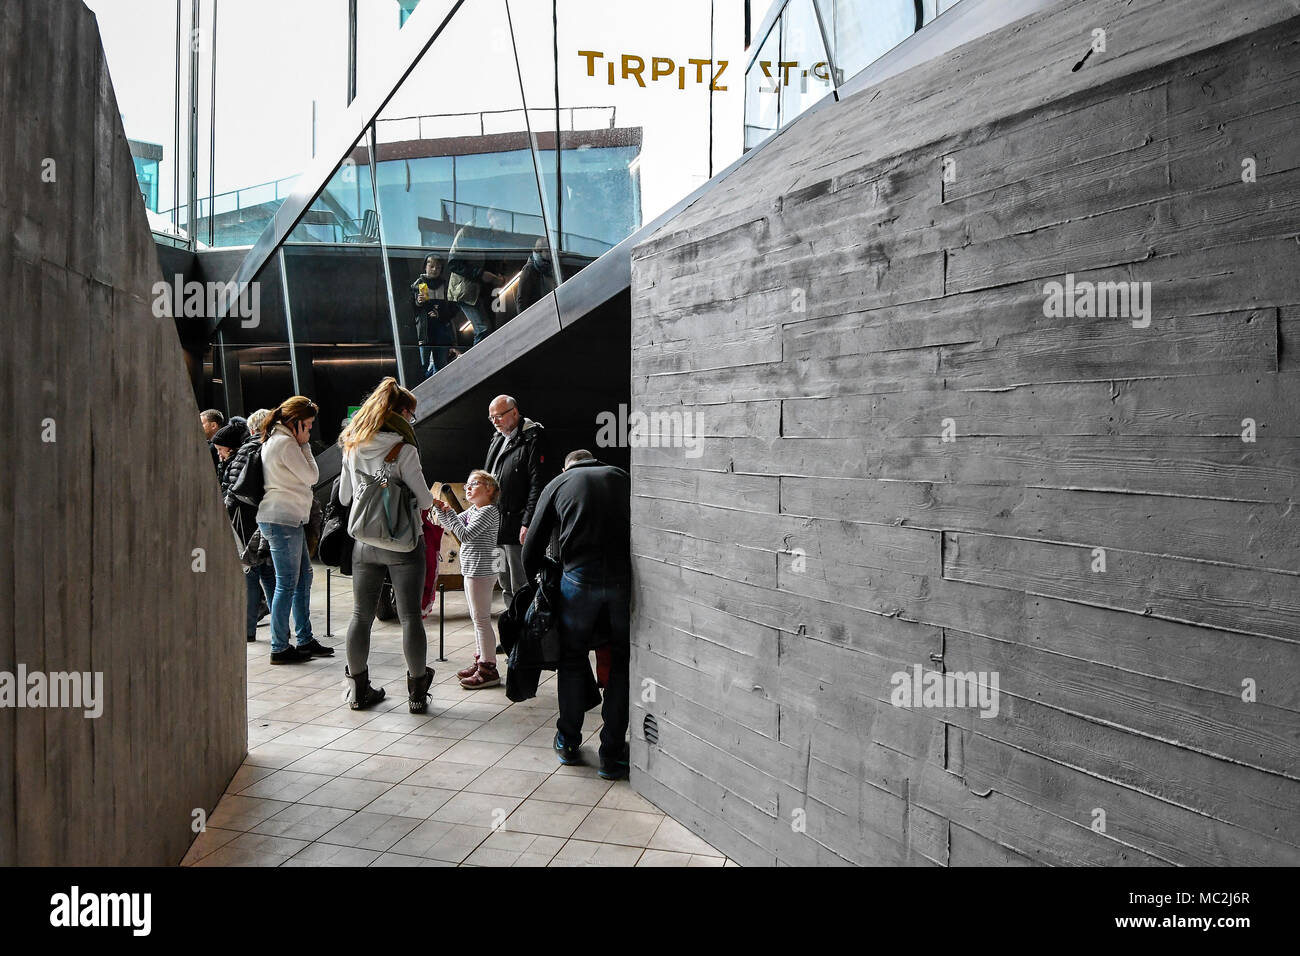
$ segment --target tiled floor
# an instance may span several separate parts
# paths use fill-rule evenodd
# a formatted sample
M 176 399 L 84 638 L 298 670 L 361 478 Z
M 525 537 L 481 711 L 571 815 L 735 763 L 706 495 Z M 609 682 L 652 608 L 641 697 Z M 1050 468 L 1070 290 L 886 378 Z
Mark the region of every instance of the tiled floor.
M 462 592 L 447 592 L 446 663 L 437 663 L 437 613 L 426 620 L 430 665 L 437 670 L 428 714 L 408 714 L 399 624 L 376 622 L 372 634 L 371 681 L 384 686 L 389 697 L 373 710 L 351 711 L 343 701 L 343 639 L 352 607 L 350 578 L 332 574 L 332 637 L 325 636 L 325 571 L 317 567 L 313 591 L 313 626 L 318 639 L 337 648 L 336 656 L 301 665 L 270 666 L 268 627 L 259 627 L 257 643 L 248 645 L 249 755 L 186 857 L 183 865 L 210 866 L 718 866 L 734 864 L 631 790 L 627 781 L 603 782 L 595 772 L 599 710 L 589 712 L 584 729 L 584 766 L 561 767 L 551 747 L 557 713 L 554 674 L 546 674 L 536 699 L 511 705 L 502 687 L 466 692 L 454 675 L 473 658 L 472 634 Z

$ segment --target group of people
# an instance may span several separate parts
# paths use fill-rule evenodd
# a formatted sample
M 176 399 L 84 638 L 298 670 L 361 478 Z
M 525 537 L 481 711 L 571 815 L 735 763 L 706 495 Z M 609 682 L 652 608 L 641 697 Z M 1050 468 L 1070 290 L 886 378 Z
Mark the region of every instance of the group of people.
M 500 583 L 508 607 L 516 592 L 537 578 L 548 555 L 563 567 L 557 606 L 562 653 L 556 672 L 560 714 L 553 745 L 561 763 L 577 763 L 591 677 L 589 653 L 598 650 L 604 686 L 599 773 L 610 780 L 627 774 L 630 484 L 626 471 L 597 461 L 585 448 L 569 452 L 558 475 L 552 474 L 543 425 L 524 416 L 513 396 L 500 395 L 487 410 L 495 431 L 482 466 L 471 471 L 464 486 L 468 506 L 460 513 L 425 483 L 414 426 L 416 398 L 389 376 L 370 393 L 341 434 L 342 464 L 336 490 L 339 503 L 347 507 L 374 482 L 398 482 L 410 491 L 418 514 L 429 513 L 460 541 L 459 562 L 475 638 L 474 661 L 457 673 L 461 688 L 477 690 L 500 686 L 499 645 L 491 614 L 494 585 Z M 312 637 L 310 618 L 311 561 L 309 551 L 317 467 L 307 443 L 318 408 L 307 398 L 294 395 L 279 406 L 227 424 L 214 409 L 201 414 L 246 569 L 249 640 L 254 640 L 260 596 L 266 592 L 271 615 L 271 664 L 292 664 L 335 653 Z M 385 690 L 370 683 L 367 664 L 379 589 L 390 580 L 401 626 L 410 713 L 425 713 L 433 680 L 421 610 L 427 558 L 419 530 L 399 541 L 370 534 L 354 508 L 351 522 L 354 605 L 347 632 L 345 673 L 352 709 L 367 709 L 385 698 Z M 260 448 L 264 490 L 256 508 L 232 494 L 253 450 Z M 296 646 L 289 640 L 290 611 L 296 627 Z
M 514 286 L 514 313 L 522 311 L 556 286 L 549 247 L 544 239 L 537 239 L 531 254 L 515 278 L 507 281 L 505 264 L 490 264 L 466 253 L 471 227 L 463 227 L 457 234 L 448 252 L 446 262 L 438 255 L 427 255 L 423 270 L 409 286 L 421 367 L 426 378 L 460 355 L 457 316 L 463 317 L 474 331 L 472 344 L 476 345 L 499 326 L 504 315 L 505 303 L 496 301 L 506 287 Z M 500 211 L 491 208 L 487 215 L 488 229 L 493 232 L 506 231 Z

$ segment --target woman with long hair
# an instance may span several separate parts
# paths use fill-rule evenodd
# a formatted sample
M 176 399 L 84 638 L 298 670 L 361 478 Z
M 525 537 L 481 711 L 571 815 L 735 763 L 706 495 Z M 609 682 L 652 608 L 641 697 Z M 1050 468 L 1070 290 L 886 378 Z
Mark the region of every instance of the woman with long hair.
M 500 685 L 500 678 L 495 658 L 496 638 L 491 619 L 491 603 L 494 583 L 498 574 L 496 555 L 500 515 L 495 503 L 499 494 L 498 480 L 486 470 L 473 470 L 465 483 L 465 494 L 471 506 L 458 515 L 450 505 L 437 499 L 434 503 L 440 525 L 461 540 L 459 560 L 467 602 L 474 625 L 477 648 L 474 664 L 458 673 L 462 688 L 478 689 Z
M 257 526 L 269 545 L 276 584 L 271 603 L 271 664 L 301 663 L 315 656 L 333 656 L 333 648 L 321 645 L 313 636 L 310 619 L 310 591 L 313 575 L 304 528 L 310 517 L 318 468 L 308 443 L 318 407 L 305 396 L 292 396 L 271 412 L 262 435 L 261 459 L 264 479 L 264 493 L 256 513 Z M 289 644 L 289 621 L 291 606 L 297 630 L 297 648 Z
M 426 570 L 426 556 L 418 521 L 413 549 L 400 551 L 376 541 L 367 541 L 358 527 L 348 528 L 355 539 L 352 558 L 354 608 L 346 638 L 347 675 L 352 684 L 348 700 L 352 709 L 365 709 L 385 698 L 384 688 L 372 688 L 368 676 L 368 653 L 377 600 L 387 572 L 392 584 L 396 608 L 403 630 L 403 651 L 407 665 L 408 706 L 411 714 L 425 713 L 434 671 L 428 667 L 426 637 L 421 614 L 421 600 Z M 348 506 L 368 482 L 387 474 L 389 480 L 399 480 L 411 490 L 420 513 L 429 509 L 435 500 L 431 490 L 425 484 L 413 426 L 416 397 L 390 376 L 383 379 L 361 406 L 339 438 L 344 456 L 337 495 L 341 504 Z M 400 443 L 401 449 L 390 462 L 389 455 Z

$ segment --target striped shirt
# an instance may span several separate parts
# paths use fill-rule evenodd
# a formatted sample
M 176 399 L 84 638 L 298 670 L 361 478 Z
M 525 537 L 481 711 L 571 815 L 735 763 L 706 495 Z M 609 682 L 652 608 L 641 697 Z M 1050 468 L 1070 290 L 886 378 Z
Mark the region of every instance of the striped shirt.
M 461 542 L 459 561 L 461 573 L 464 577 L 479 577 L 492 576 L 497 573 L 494 564 L 501 515 L 494 504 L 482 508 L 472 505 L 460 514 L 437 512 L 437 520 L 442 527 L 456 536 Z

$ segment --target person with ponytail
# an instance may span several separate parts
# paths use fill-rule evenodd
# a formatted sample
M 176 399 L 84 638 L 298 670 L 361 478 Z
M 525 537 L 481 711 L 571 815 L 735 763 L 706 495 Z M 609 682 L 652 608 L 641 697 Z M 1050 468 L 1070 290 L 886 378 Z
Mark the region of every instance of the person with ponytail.
M 332 656 L 335 649 L 320 644 L 313 636 L 310 618 L 310 592 L 313 576 L 304 527 L 309 519 L 318 469 L 308 443 L 318 407 L 305 396 L 292 396 L 271 412 L 262 433 L 261 459 L 265 489 L 257 511 L 257 525 L 270 547 L 276 585 L 271 601 L 271 664 L 301 663 L 317 656 Z M 289 643 L 289 623 L 291 607 L 297 632 L 297 648 Z
M 407 666 L 408 707 L 411 714 L 425 714 L 434 673 L 427 665 L 427 644 L 420 606 L 426 571 L 426 551 L 419 536 L 411 551 L 395 551 L 377 541 L 367 541 L 352 528 L 348 529 L 355 539 L 352 558 L 354 608 L 346 639 L 347 668 L 345 672 L 350 682 L 349 702 L 352 709 L 365 709 L 384 699 L 384 689 L 372 687 L 368 677 L 368 654 L 377 601 L 387 571 L 403 633 L 403 651 Z M 338 491 L 339 502 L 348 506 L 366 482 L 386 471 L 390 481 L 399 480 L 411 490 L 421 513 L 428 510 L 435 500 L 432 491 L 425 483 L 413 427 L 416 397 L 388 376 L 372 391 L 340 436 L 343 458 Z M 386 459 L 398 444 L 403 447 L 388 465 Z

